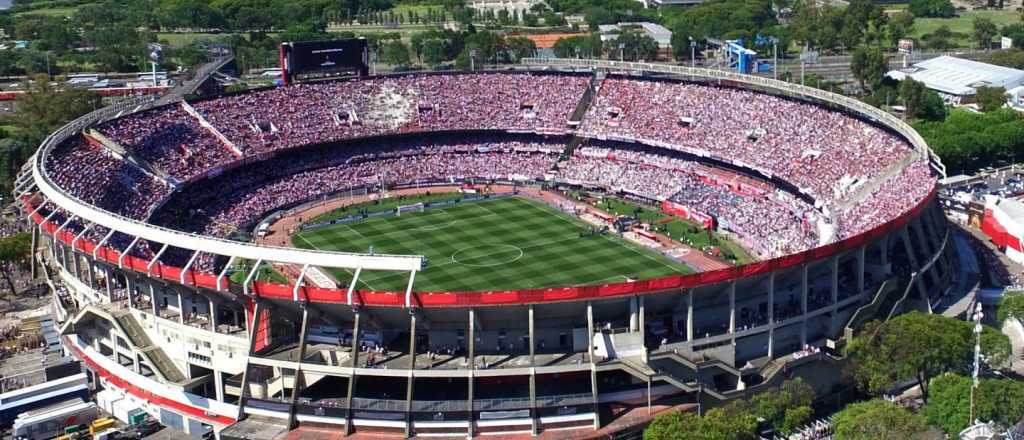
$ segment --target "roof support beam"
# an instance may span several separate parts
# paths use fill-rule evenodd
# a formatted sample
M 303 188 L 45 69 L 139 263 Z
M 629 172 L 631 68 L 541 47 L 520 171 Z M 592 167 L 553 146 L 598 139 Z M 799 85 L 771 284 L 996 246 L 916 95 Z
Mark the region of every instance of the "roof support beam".
M 130 243 L 127 248 L 123 250 L 118 260 L 118 267 L 123 269 L 123 264 L 125 257 L 129 254 L 132 249 L 138 242 L 140 238 L 136 236 Z
M 96 246 L 93 251 L 93 258 L 94 260 L 98 258 L 98 254 L 100 249 L 104 247 L 105 245 L 115 232 L 114 230 L 110 230 L 104 237 Z
M 216 280 L 216 289 L 223 292 L 222 281 L 225 277 L 227 272 L 232 265 L 236 258 L 237 257 L 231 256 L 218 276 Z
M 147 265 L 147 276 L 151 275 L 152 268 L 159 260 L 168 247 L 169 245 L 165 243 L 160 249 L 151 261 Z
M 185 283 L 186 273 L 188 273 L 194 263 L 199 255 L 200 251 L 195 251 L 191 256 L 184 267 L 182 269 L 180 275 L 180 284 L 184 285 Z

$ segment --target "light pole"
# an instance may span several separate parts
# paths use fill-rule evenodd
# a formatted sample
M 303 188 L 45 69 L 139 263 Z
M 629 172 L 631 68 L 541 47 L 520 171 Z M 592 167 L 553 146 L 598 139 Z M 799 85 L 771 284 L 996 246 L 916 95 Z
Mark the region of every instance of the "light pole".
M 778 62 L 777 45 L 778 41 L 776 38 L 772 38 L 773 46 L 773 79 L 777 80 L 778 79 L 777 75 L 778 71 Z
M 689 36 L 688 38 L 689 40 L 691 52 L 691 68 L 695 68 L 695 51 L 696 43 L 693 37 Z
M 970 399 L 970 412 L 969 425 L 973 425 L 975 418 L 975 401 L 976 389 L 979 384 L 979 378 L 981 354 L 980 340 L 983 328 L 981 322 L 983 317 L 982 306 L 978 301 L 973 318 L 975 325 L 973 330 L 976 337 L 976 342 L 974 356 L 974 362 L 972 376 L 972 381 Z
M 624 43 L 619 43 L 620 57 L 620 62 L 624 61 Z
M 469 55 L 471 63 L 471 71 L 475 71 L 475 62 L 476 50 L 474 49 L 469 50 Z

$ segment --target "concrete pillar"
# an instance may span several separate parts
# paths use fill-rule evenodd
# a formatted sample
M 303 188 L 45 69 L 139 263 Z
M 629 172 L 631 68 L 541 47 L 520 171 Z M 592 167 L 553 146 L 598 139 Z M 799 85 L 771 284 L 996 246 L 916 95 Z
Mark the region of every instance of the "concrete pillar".
M 529 380 L 529 389 L 531 405 L 531 434 L 536 437 L 539 433 L 539 416 L 537 410 L 536 392 L 535 349 L 536 345 L 535 338 L 535 328 L 534 305 L 530 304 L 528 310 L 528 334 L 529 356 L 530 371 Z
M 629 311 L 630 315 L 629 322 L 629 331 L 634 332 L 638 331 L 638 301 L 636 296 L 629 298 Z
M 474 404 L 474 391 L 475 377 L 474 372 L 476 364 L 475 361 L 475 324 L 476 318 L 474 309 L 470 308 L 468 312 L 468 345 L 469 349 L 468 354 L 469 360 L 467 382 L 468 380 L 467 406 L 468 412 L 467 425 L 467 436 L 471 438 L 475 433 L 473 410 Z
M 729 297 L 729 325 L 728 330 L 730 334 L 734 334 L 736 331 L 736 282 L 734 281 L 729 283 L 728 291 Z M 732 339 L 735 340 L 735 337 Z
M 412 407 L 414 384 L 414 373 L 416 361 L 416 313 L 415 309 L 410 309 L 410 331 L 409 352 L 408 375 L 406 401 L 406 412 L 405 437 L 411 437 L 413 433 L 411 413 Z
M 594 329 L 593 307 L 591 302 L 587 302 L 586 310 L 587 312 L 588 339 L 588 356 L 590 363 L 592 400 L 594 415 L 594 429 L 600 429 L 600 415 L 597 391 L 597 379 L 596 360 L 594 357 L 594 338 L 595 334 Z
M 356 380 L 357 376 L 355 370 L 358 366 L 358 360 L 360 352 L 359 336 L 360 324 L 360 310 L 354 309 L 352 337 L 350 355 L 350 363 L 351 373 L 348 384 L 347 393 L 347 406 L 345 432 L 346 437 L 353 433 L 353 416 L 352 405 Z
M 774 352 L 774 330 L 775 326 L 774 307 L 774 293 L 775 275 L 773 271 L 768 278 L 768 309 L 767 307 L 768 315 L 768 357 L 772 359 Z
M 246 322 L 246 326 L 249 340 L 248 353 L 248 358 L 254 357 L 257 338 L 259 337 L 258 327 L 262 314 L 266 313 L 265 307 L 258 302 L 256 302 L 253 308 L 252 317 L 250 321 Z M 244 415 L 244 411 L 246 396 L 249 390 L 248 384 L 249 364 L 247 359 L 245 368 L 242 375 L 240 395 L 239 400 L 237 420 L 242 420 Z
M 838 314 L 838 296 L 839 286 L 838 282 L 839 274 L 839 257 L 834 255 L 831 259 L 830 288 L 831 302 L 832 306 L 831 315 L 831 323 L 830 328 L 832 332 L 837 328 Z
M 176 290 L 178 302 L 179 312 L 179 323 L 184 325 L 185 321 L 184 316 L 185 318 L 185 310 L 184 299 L 182 295 L 180 290 Z
M 641 339 L 642 355 L 642 359 L 645 364 L 648 362 L 648 356 L 649 354 L 646 345 L 646 336 L 645 313 L 645 298 L 641 296 L 637 299 L 639 312 L 638 319 L 639 331 Z
M 225 402 L 224 389 L 224 385 L 223 381 L 222 372 L 218 370 L 214 370 L 213 373 L 214 377 L 215 395 L 217 401 L 221 402 Z
M 104 271 L 106 284 L 106 290 L 109 302 L 115 302 L 112 285 L 113 284 L 109 268 L 104 267 Z
M 299 338 L 298 357 L 294 371 L 294 377 L 292 391 L 290 398 L 290 404 L 288 426 L 289 431 L 297 425 L 296 412 L 297 408 L 296 403 L 299 395 L 304 387 L 303 381 L 302 364 L 305 357 L 309 315 L 308 304 L 303 304 L 303 310 Z
M 212 298 L 208 298 L 209 304 L 209 320 L 211 324 L 211 329 L 213 332 L 217 332 L 218 320 L 219 315 L 218 311 L 218 307 Z
M 860 246 L 857 251 L 856 269 L 857 295 L 864 295 L 865 283 L 865 278 L 864 274 L 865 268 L 866 246 Z
M 804 264 L 801 270 L 801 310 L 802 316 L 800 340 L 801 347 L 807 344 L 808 320 L 807 321 L 809 288 L 808 283 L 808 273 L 809 269 L 808 265 Z
M 693 304 L 694 296 L 694 292 L 692 288 L 687 291 L 687 329 L 686 327 L 687 341 L 691 343 L 694 339 L 694 308 Z

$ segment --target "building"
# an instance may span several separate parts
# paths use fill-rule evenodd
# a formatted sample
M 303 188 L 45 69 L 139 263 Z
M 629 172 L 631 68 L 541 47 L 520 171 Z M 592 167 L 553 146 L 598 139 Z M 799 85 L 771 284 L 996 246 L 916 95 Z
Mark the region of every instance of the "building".
M 1008 91 L 1024 84 L 1024 71 L 950 56 L 941 56 L 917 63 L 909 67 L 890 71 L 887 76 L 895 80 L 900 81 L 908 77 L 924 83 L 926 87 L 939 93 L 949 102 L 954 104 L 969 103 L 973 102 L 978 87 L 1001 87 Z
M 1020 264 L 1024 264 L 1024 242 L 1022 238 L 1024 234 L 1024 203 L 1018 200 L 993 196 L 985 196 L 985 208 L 981 226 L 982 232 L 986 234 L 996 245 L 1002 249 L 1009 259 Z
M 503 10 L 508 12 L 512 16 L 522 17 L 524 13 L 529 13 L 534 6 L 544 3 L 540 0 L 471 0 L 468 4 L 469 7 L 480 12 L 490 11 L 496 14 Z
M 659 59 L 669 59 L 672 55 L 672 32 L 663 26 L 655 23 L 645 22 L 624 22 L 616 24 L 611 24 L 599 25 L 599 30 L 602 42 L 608 43 L 616 39 L 619 33 L 625 31 L 637 31 L 653 39 L 658 44 L 658 55 Z M 618 49 L 606 45 L 610 54 Z
M 871 229 L 798 253 L 717 270 L 598 284 L 504 291 L 421 292 L 414 289 L 416 271 L 424 270 L 421 257 L 409 255 L 355 254 L 266 246 L 180 231 L 122 217 L 79 199 L 53 180 L 54 150 L 72 138 L 110 149 L 90 128 L 107 120 L 132 116 L 155 104 L 142 98 L 120 102 L 79 119 L 51 135 L 17 177 L 15 192 L 40 254 L 37 270 L 68 289 L 68 301 L 56 301 L 64 349 L 82 362 L 95 382 L 112 391 L 105 400 L 129 400 L 123 411 L 138 407 L 179 430 L 197 436 L 213 430 L 226 439 L 271 439 L 292 429 L 312 428 L 396 436 L 560 435 L 566 429 L 590 437 L 613 422 L 605 415 L 624 407 L 656 403 L 713 403 L 748 397 L 808 370 L 838 372 L 841 361 L 833 348 L 864 322 L 910 309 L 934 310 L 957 274 L 957 256 L 934 189 Z M 630 71 L 656 74 L 658 83 L 685 81 L 797 96 L 795 85 L 726 72 L 694 73 L 659 64 L 631 64 Z M 882 125 L 907 141 L 909 158 L 933 174 L 942 167 L 908 125 L 872 107 L 853 105 L 843 97 L 819 91 L 815 98 Z M 597 83 L 622 64 L 597 60 L 558 60 L 534 67 L 529 75 L 585 75 L 587 84 Z M 231 260 L 261 261 L 303 267 L 290 284 L 255 280 L 259 263 L 230 277 Z M 410 277 L 405 292 L 356 290 L 363 269 Z M 314 280 L 317 267 L 353 269 L 351 288 Z M 225 261 L 222 271 L 198 268 L 201 255 Z M 152 257 L 136 256 L 131 250 L 142 240 L 151 244 Z M 751 175 L 767 173 L 737 161 L 731 166 Z M 565 110 L 588 105 L 590 87 Z M 172 245 L 182 264 L 162 258 Z M 437 347 L 457 347 L 456 353 L 438 353 Z

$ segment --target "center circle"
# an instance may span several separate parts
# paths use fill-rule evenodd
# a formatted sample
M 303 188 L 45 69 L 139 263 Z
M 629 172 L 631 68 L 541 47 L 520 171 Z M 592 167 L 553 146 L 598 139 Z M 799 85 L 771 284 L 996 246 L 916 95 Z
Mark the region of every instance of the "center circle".
M 489 267 L 512 263 L 520 259 L 524 254 L 523 250 L 516 246 L 508 244 L 484 244 L 461 249 L 452 254 L 451 259 L 453 263 L 471 267 Z

